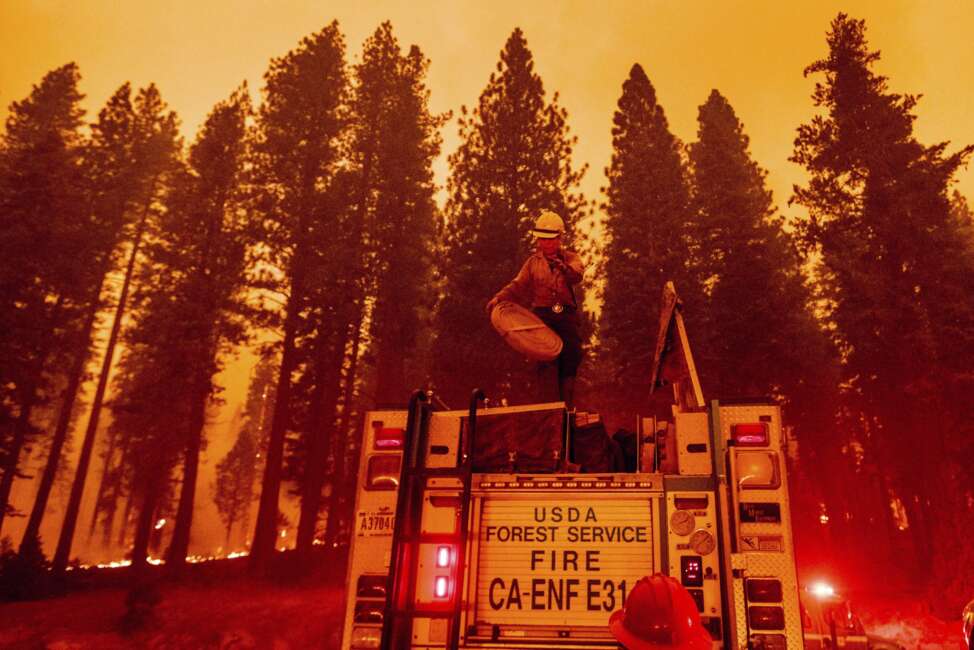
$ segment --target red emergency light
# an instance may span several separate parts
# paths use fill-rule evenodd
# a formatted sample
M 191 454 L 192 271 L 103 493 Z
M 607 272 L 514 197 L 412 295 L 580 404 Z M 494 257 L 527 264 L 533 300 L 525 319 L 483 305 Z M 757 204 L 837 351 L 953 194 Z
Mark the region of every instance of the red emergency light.
M 748 608 L 748 622 L 751 629 L 758 630 L 775 630 L 784 628 L 784 611 L 782 607 L 778 606 L 752 606 Z
M 765 603 L 772 602 L 781 602 L 783 593 L 781 581 L 775 579 L 760 579 L 750 578 L 746 580 L 746 590 L 748 601 Z
M 452 549 L 448 546 L 441 546 L 437 548 L 436 561 L 436 566 L 439 568 L 449 567 L 452 559 Z
M 434 584 L 434 597 L 438 599 L 446 599 L 449 595 L 450 579 L 446 576 L 436 576 Z
M 402 449 L 404 445 L 404 429 L 400 428 L 391 428 L 376 426 L 374 428 L 374 448 L 378 450 L 385 450 Z
M 769 433 L 767 423 L 761 422 L 756 423 L 745 423 L 732 425 L 731 430 L 733 439 L 738 446 L 765 446 L 769 445 Z

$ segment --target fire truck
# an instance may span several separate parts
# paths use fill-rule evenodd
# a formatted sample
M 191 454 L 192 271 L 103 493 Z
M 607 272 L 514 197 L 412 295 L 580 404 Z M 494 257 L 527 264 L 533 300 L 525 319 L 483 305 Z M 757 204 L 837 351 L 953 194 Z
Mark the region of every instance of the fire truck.
M 802 649 L 802 624 L 791 527 L 781 409 L 769 399 L 745 403 L 704 401 L 676 292 L 669 282 L 664 292 L 651 384 L 673 390 L 666 417 L 637 417 L 635 471 L 580 472 L 572 442 L 586 415 L 567 411 L 563 402 L 494 407 L 475 389 L 467 409 L 436 409 L 428 393 L 415 391 L 406 410 L 377 410 L 365 414 L 355 510 L 356 521 L 350 544 L 342 649 L 422 650 L 495 649 L 575 650 L 619 647 L 609 632 L 608 621 L 640 578 L 658 572 L 677 578 L 693 596 L 715 648 Z

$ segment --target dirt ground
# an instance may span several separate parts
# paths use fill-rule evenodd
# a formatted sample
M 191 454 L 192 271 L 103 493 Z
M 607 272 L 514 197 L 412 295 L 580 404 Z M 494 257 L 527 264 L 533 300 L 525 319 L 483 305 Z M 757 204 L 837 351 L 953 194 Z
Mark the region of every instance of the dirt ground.
M 0 648 L 68 650 L 95 648 L 107 650 L 136 648 L 165 649 L 265 649 L 282 650 L 312 648 L 330 650 L 338 647 L 343 606 L 342 588 L 333 586 L 293 587 L 274 586 L 252 581 L 237 580 L 223 585 L 163 585 L 159 591 L 160 598 L 145 626 L 138 631 L 124 632 L 127 589 L 104 588 L 41 601 L 0 604 Z

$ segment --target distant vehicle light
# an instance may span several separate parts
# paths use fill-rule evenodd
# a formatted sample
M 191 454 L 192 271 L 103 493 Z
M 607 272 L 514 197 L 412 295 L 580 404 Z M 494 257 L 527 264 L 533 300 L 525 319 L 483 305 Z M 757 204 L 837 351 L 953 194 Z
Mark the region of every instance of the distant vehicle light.
M 818 582 L 811 585 L 808 590 L 813 595 L 820 598 L 828 598 L 835 595 L 835 589 L 830 585 L 823 582 Z

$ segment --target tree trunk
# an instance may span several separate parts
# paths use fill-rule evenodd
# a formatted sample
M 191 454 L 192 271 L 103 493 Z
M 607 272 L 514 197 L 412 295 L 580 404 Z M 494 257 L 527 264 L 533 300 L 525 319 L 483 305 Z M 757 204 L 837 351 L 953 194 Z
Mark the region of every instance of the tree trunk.
M 33 402 L 36 398 L 35 391 L 31 389 L 30 396 L 26 398 L 21 411 L 14 425 L 14 436 L 12 442 L 9 460 L 0 483 L 0 531 L 2 531 L 4 517 L 13 483 L 19 464 L 19 459 L 27 438 L 27 432 L 30 426 L 30 417 L 33 406 Z
M 36 382 L 31 382 L 22 393 L 22 406 L 14 425 L 14 435 L 11 446 L 10 454 L 0 485 L 0 532 L 2 529 L 5 515 L 13 482 L 16 476 L 21 453 L 27 441 L 30 419 L 34 406 L 38 398 Z M 42 373 L 51 354 L 51 348 L 48 346 L 39 352 L 37 363 L 34 367 L 37 377 Z M 63 295 L 59 295 L 52 309 L 49 322 L 52 326 L 57 324 L 60 319 L 64 300 Z
M 190 417 L 188 434 L 184 455 L 183 477 L 173 536 L 167 556 L 167 571 L 177 573 L 185 567 L 189 544 L 195 498 L 195 493 L 198 474 L 199 458 L 205 421 L 205 413 L 210 391 L 208 387 L 197 389 Z
M 338 537 L 340 524 L 339 513 L 344 514 L 343 503 L 346 497 L 354 488 L 346 479 L 350 448 L 349 442 L 352 438 L 349 429 L 351 425 L 351 415 L 354 396 L 364 314 L 363 309 L 354 328 L 347 372 L 342 401 L 343 405 L 335 436 L 335 464 L 332 474 L 332 491 L 329 497 L 328 511 L 329 515 L 325 539 L 325 543 L 330 552 Z M 356 446 L 352 455 L 351 466 L 355 467 L 358 456 Z
M 292 289 L 288 302 L 284 328 L 283 347 L 270 432 L 258 512 L 250 558 L 251 570 L 259 574 L 266 569 L 276 548 L 277 534 L 278 503 L 282 471 L 284 440 L 290 417 L 290 407 L 291 377 L 296 364 L 295 336 L 298 324 L 301 299 L 301 284 L 298 280 L 304 275 L 301 269 L 295 269 L 295 281 L 291 283 Z
M 158 474 L 150 478 L 146 486 L 142 504 L 138 516 L 132 551 L 132 572 L 136 577 L 144 575 L 148 566 L 147 559 L 153 526 L 154 515 L 161 491 L 161 485 L 163 477 Z
M 89 345 L 100 305 L 99 300 L 107 273 L 102 273 L 97 287 L 93 293 L 90 307 L 84 326 L 78 337 L 78 347 L 71 369 L 49 454 L 20 547 L 23 554 L 25 543 L 30 543 L 39 538 L 39 532 L 60 462 L 63 448 L 69 430 L 73 408 L 89 357 Z
M 117 440 L 117 434 L 110 428 L 107 448 L 105 454 L 105 459 L 97 493 L 96 493 L 88 535 L 89 540 L 93 538 L 105 493 L 107 488 L 109 472 L 110 473 Z M 117 503 L 106 514 L 106 522 L 114 518 L 114 513 L 117 508 Z M 108 523 L 109 531 L 108 535 L 110 535 L 111 524 Z
M 120 524 L 119 534 L 117 540 L 117 545 L 124 548 L 125 545 L 130 518 L 133 505 L 134 496 L 130 493 L 126 499 L 126 504 Z M 110 530 L 106 529 L 105 532 L 105 540 L 106 544 L 110 544 Z
M 313 401 L 308 434 L 310 438 L 309 451 L 306 461 L 302 491 L 302 499 L 296 546 L 299 555 L 309 559 L 313 545 L 322 501 L 321 495 L 325 478 L 330 439 L 335 431 L 334 424 L 341 380 L 341 373 L 347 342 L 347 331 L 331 348 L 325 340 L 320 342 L 316 395 Z
M 64 573 L 68 562 L 84 489 L 89 464 L 114 354 L 124 314 L 128 294 L 140 246 L 144 235 L 148 213 L 148 201 L 147 199 L 135 236 L 107 345 L 97 386 L 95 392 L 72 488 L 51 570 L 56 574 Z

